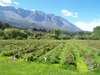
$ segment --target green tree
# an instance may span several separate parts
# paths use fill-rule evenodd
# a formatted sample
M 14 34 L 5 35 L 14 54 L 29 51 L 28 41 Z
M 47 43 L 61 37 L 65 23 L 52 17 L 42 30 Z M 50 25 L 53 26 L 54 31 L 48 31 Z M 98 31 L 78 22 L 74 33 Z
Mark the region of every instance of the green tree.
M 22 30 L 14 28 L 6 28 L 4 31 L 4 38 L 7 39 L 26 39 L 28 35 L 26 33 L 24 30 Z
M 100 39 L 100 26 L 98 26 L 94 28 L 93 33 L 93 38 L 96 39 Z

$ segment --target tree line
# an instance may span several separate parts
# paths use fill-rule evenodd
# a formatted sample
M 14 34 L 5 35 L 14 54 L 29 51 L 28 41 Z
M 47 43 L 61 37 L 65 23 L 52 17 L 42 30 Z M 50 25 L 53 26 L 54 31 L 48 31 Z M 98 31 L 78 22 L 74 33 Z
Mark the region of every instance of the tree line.
M 0 39 L 20 39 L 18 40 L 27 39 L 59 39 L 57 40 L 65 39 L 65 40 L 69 39 L 73 39 L 86 40 L 100 40 L 100 26 L 95 27 L 93 31 L 94 32 L 87 32 L 83 31 L 79 32 L 70 32 L 64 31 L 57 29 L 48 30 L 44 28 L 37 28 L 27 29 L 23 29 L 15 27 L 13 27 L 7 23 L 4 23 L 0 22 Z

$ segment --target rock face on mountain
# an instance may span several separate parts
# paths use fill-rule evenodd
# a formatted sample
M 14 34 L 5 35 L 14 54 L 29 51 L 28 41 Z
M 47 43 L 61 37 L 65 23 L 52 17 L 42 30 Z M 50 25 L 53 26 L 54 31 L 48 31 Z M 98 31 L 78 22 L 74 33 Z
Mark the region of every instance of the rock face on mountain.
M 59 16 L 56 16 L 52 14 L 47 14 L 41 11 L 36 11 L 38 10 L 33 11 L 20 8 L 10 7 L 12 6 L 5 6 L 7 7 L 0 6 L 0 21 L 5 22 L 17 27 L 25 28 L 29 28 L 29 29 L 34 27 L 38 28 L 37 27 L 43 28 L 41 27 L 45 28 L 50 29 L 59 29 L 67 31 L 74 32 L 81 31 L 80 29 L 65 19 Z

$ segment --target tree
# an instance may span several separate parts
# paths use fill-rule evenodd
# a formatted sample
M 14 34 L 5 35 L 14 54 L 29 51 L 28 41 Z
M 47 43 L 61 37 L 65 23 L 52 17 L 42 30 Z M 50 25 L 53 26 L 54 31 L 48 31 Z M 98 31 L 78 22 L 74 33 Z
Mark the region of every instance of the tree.
M 4 30 L 6 28 L 10 28 L 13 27 L 8 24 L 9 23 L 4 23 L 0 22 L 0 29 Z
M 100 26 L 98 26 L 94 28 L 93 33 L 93 38 L 96 39 L 100 39 Z
M 54 29 L 52 32 L 54 32 L 51 34 L 55 34 L 55 39 L 59 39 L 59 37 L 62 31 L 58 29 Z
M 27 33 L 23 30 L 18 29 L 14 28 L 6 28 L 4 31 L 4 35 L 5 39 L 26 39 L 28 37 Z

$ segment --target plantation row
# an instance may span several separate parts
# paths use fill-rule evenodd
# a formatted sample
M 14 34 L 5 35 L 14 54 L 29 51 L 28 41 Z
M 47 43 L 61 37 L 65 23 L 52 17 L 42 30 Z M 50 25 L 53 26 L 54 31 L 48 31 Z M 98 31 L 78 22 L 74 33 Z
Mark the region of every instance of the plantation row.
M 83 71 L 87 72 L 89 70 L 94 70 L 100 68 L 100 50 L 99 50 L 100 48 L 98 44 L 100 44 L 100 41 L 76 41 L 74 40 L 70 41 L 62 40 L 64 41 L 59 40 L 61 41 L 53 40 L 7 40 L 9 41 L 2 40 L 0 44 L 0 54 L 1 56 L 5 56 L 9 57 L 12 61 L 16 61 L 18 59 L 23 59 L 24 61 L 33 62 L 33 61 L 38 62 L 53 64 L 62 64 L 64 68 L 71 69 L 75 69 L 73 70 L 77 69 L 79 71 Z

